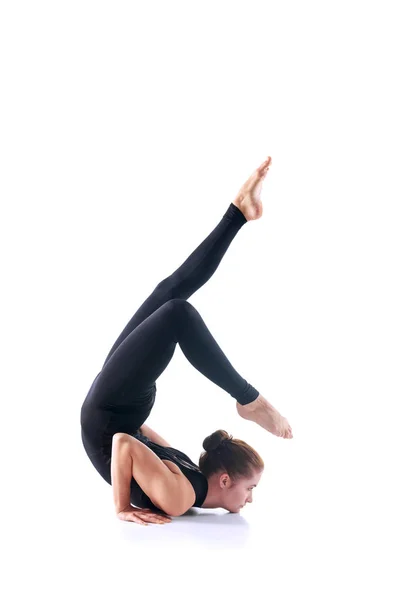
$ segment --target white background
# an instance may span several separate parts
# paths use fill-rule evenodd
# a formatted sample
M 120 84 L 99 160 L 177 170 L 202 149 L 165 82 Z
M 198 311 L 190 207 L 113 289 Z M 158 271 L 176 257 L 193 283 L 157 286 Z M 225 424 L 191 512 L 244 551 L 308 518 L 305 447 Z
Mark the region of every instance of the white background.
M 398 28 L 394 2 L 116 2 L 17 2 L 2 2 L 0 14 L 1 87 L 2 403 L 2 540 L 7 555 L 2 582 L 8 599 L 32 595 L 44 598 L 84 598 L 139 597 L 248 597 L 336 599 L 399 597 L 398 439 L 399 375 L 399 127 Z M 282 440 L 236 415 L 235 400 L 196 371 L 179 349 L 157 383 L 157 401 L 147 424 L 197 462 L 205 436 L 220 428 L 254 446 L 267 465 L 251 505 L 235 516 L 222 509 L 199 509 L 164 526 L 143 527 L 118 521 L 113 513 L 112 489 L 94 470 L 81 445 L 79 415 L 83 399 L 120 331 L 158 282 L 173 272 L 215 227 L 245 180 L 269 154 L 273 162 L 263 188 L 264 217 L 242 227 L 212 279 L 190 298 L 230 361 L 290 422 L 295 438 Z

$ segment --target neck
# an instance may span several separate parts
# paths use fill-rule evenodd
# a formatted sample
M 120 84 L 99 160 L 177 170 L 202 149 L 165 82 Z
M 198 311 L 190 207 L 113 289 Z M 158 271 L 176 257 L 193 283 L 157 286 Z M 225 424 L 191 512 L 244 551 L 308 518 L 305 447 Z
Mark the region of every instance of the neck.
M 219 491 L 215 491 L 211 485 L 209 484 L 207 495 L 202 505 L 201 504 L 201 508 L 222 508 L 221 503 L 220 495 Z

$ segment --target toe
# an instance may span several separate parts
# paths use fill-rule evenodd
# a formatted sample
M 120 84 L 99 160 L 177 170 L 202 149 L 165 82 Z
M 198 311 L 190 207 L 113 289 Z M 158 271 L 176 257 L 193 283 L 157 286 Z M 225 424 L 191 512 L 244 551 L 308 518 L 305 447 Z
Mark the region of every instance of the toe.
M 251 185 L 252 184 L 254 185 L 261 178 L 265 176 L 271 163 L 271 159 L 269 156 L 268 159 L 257 168 L 250 177 L 247 183 Z

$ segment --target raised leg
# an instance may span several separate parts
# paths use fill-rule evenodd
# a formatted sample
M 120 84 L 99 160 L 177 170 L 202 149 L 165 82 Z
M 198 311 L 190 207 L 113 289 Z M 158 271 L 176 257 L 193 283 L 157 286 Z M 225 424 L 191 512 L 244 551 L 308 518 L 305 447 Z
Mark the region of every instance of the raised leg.
M 131 396 L 134 404 L 142 390 L 149 390 L 171 360 L 177 343 L 193 366 L 201 373 L 236 399 L 239 414 L 245 418 L 252 420 L 276 435 L 292 437 L 289 424 L 233 367 L 216 342 L 198 312 L 187 299 L 208 280 L 217 268 L 236 233 L 246 221 L 259 218 L 263 212 L 259 198 L 261 178 L 266 174 L 270 161 L 266 161 L 241 189 L 239 195 L 229 207 L 221 221 L 213 231 L 175 272 L 160 283 L 135 314 L 115 343 L 99 375 L 106 390 L 123 390 L 116 402 L 121 403 L 120 409 Z
M 233 239 L 241 228 L 246 222 L 246 218 L 238 207 L 231 203 L 217 226 L 190 255 L 180 267 L 168 277 L 160 282 L 151 294 L 139 308 L 124 329 L 109 352 L 104 364 L 106 363 L 118 347 L 134 329 L 140 325 L 143 321 L 169 300 L 176 298 L 186 300 L 208 281 L 216 270 Z
M 229 206 L 221 221 L 209 235 L 174 273 L 159 283 L 151 294 L 139 308 L 124 329 L 112 347 L 106 359 L 105 364 L 124 339 L 141 323 L 156 310 L 170 299 L 177 298 L 186 300 L 208 280 L 216 270 L 229 246 L 239 230 L 247 221 L 259 219 L 263 212 L 261 197 L 262 184 L 271 163 L 271 157 L 268 157 L 251 175 L 240 189 L 235 199 Z

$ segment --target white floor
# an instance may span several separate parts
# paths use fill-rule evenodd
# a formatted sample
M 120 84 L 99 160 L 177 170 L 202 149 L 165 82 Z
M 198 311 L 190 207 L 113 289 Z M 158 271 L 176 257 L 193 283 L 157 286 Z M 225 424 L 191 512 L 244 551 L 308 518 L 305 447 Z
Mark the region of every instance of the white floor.
M 39 593 L 41 598 L 95 598 L 101 600 L 122 595 L 147 594 L 151 597 L 198 598 L 221 595 L 239 599 L 245 595 L 278 598 L 381 598 L 398 599 L 398 555 L 392 552 L 398 545 L 398 494 L 395 481 L 389 472 L 397 473 L 393 446 L 388 440 L 384 448 L 381 440 L 365 445 L 365 435 L 357 434 L 359 449 L 356 454 L 364 457 L 364 468 L 354 455 L 354 447 L 340 436 L 312 432 L 305 424 L 297 423 L 296 438 L 287 443 L 271 437 L 265 442 L 270 459 L 252 504 L 235 516 L 223 510 L 192 509 L 186 515 L 173 519 L 172 524 L 143 526 L 119 521 L 113 514 L 111 489 L 95 472 L 82 453 L 59 452 L 58 463 L 62 469 L 47 481 L 45 465 L 35 468 L 36 493 L 29 498 L 29 482 L 34 475 L 21 476 L 26 483 L 27 501 L 2 514 L 7 567 L 2 578 L 13 599 Z M 31 469 L 29 452 L 26 456 L 26 469 Z M 365 427 L 371 421 L 366 418 L 358 424 Z M 50 436 L 48 452 L 56 440 Z M 13 487 L 8 485 L 5 490 L 11 495 Z M 16 482 L 16 489 L 21 489 L 21 482 Z M 379 438 L 371 433 L 371 440 Z

